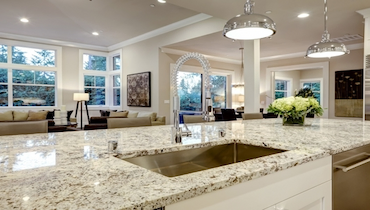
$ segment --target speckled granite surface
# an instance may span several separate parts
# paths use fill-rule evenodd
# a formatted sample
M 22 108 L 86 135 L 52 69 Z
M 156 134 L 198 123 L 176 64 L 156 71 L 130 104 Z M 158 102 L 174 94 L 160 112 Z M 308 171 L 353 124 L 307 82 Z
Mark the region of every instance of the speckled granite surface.
M 218 122 L 189 125 L 189 129 L 193 131 L 193 136 L 184 138 L 184 145 L 172 144 L 170 138 L 170 132 L 171 126 L 158 126 L 138 128 L 69 132 L 50 134 L 44 134 L 9 136 L 0 137 L 0 209 L 153 209 L 263 176 L 333 154 L 370 143 L 370 123 L 360 121 L 315 119 L 311 127 L 283 127 L 276 118 L 259 120 L 224 122 Z M 110 139 L 118 141 L 118 151 L 125 157 L 132 157 L 195 148 L 232 142 L 236 142 L 281 149 L 290 150 L 286 152 L 171 178 L 150 171 L 107 154 L 107 143 Z M 219 139 L 217 131 L 221 128 L 227 132 L 225 137 Z

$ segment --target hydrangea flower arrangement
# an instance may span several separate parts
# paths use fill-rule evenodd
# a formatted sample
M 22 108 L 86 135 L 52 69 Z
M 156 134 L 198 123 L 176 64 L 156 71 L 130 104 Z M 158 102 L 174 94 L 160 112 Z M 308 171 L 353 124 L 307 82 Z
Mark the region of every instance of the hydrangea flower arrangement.
M 296 119 L 304 118 L 307 114 L 314 114 L 318 116 L 322 116 L 323 112 L 323 108 L 319 105 L 318 101 L 314 98 L 313 97 L 303 98 L 299 96 L 297 97 L 292 96 L 290 97 L 277 99 L 273 103 L 269 105 L 268 110 L 270 112 L 272 112 L 276 114 L 281 115 L 285 118 L 289 118 Z

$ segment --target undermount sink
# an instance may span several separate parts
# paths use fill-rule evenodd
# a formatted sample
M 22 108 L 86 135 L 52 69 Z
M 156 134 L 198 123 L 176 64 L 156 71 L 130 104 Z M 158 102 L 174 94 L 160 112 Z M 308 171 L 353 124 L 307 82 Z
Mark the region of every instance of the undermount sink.
M 192 149 L 179 151 L 147 156 L 143 156 L 131 158 L 123 159 L 124 160 L 152 171 L 169 177 L 173 177 L 181 175 L 204 170 L 230 164 L 278 153 L 285 152 L 286 150 L 275 149 L 249 145 L 238 143 L 231 143 L 229 144 L 219 145 L 201 148 Z

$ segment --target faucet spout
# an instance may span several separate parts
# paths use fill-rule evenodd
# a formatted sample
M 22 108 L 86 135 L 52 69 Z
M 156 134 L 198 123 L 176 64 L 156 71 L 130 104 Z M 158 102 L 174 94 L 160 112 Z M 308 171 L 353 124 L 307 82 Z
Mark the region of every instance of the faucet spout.
M 202 55 L 198 53 L 187 53 L 178 59 L 174 68 L 172 72 L 171 79 L 171 88 L 173 91 L 173 95 L 174 101 L 173 99 L 174 121 L 174 126 L 172 130 L 172 137 L 174 142 L 178 143 L 182 143 L 182 136 L 191 136 L 191 132 L 188 128 L 184 122 L 185 131 L 182 131 L 179 125 L 179 119 L 180 103 L 178 93 L 177 84 L 178 78 L 177 78 L 180 67 L 187 61 L 191 59 L 196 59 L 201 65 L 204 71 L 204 75 L 203 76 L 204 80 L 202 84 L 202 89 L 205 93 L 202 98 L 202 113 L 204 121 L 210 121 L 213 119 L 211 115 L 212 111 L 212 102 L 210 89 L 210 85 L 209 70 L 210 66 L 208 60 Z

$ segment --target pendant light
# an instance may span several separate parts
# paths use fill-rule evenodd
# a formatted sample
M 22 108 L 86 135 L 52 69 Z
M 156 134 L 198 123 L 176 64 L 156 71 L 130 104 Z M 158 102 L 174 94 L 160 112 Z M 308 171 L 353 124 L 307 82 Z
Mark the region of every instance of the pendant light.
M 347 50 L 344 44 L 331 40 L 330 39 L 330 35 L 327 30 L 327 27 L 326 23 L 328 18 L 327 15 L 327 0 L 324 0 L 324 33 L 322 36 L 322 40 L 319 42 L 310 46 L 307 50 L 306 57 L 315 58 L 327 58 L 344 55 L 345 54 L 349 54 L 349 50 Z
M 228 21 L 224 27 L 223 34 L 225 37 L 236 40 L 248 40 L 259 39 L 272 36 L 276 33 L 275 24 L 273 20 L 268 17 L 264 15 L 258 14 L 253 14 L 254 1 L 250 0 L 247 0 L 244 9 L 244 14 L 240 14 L 233 18 Z

